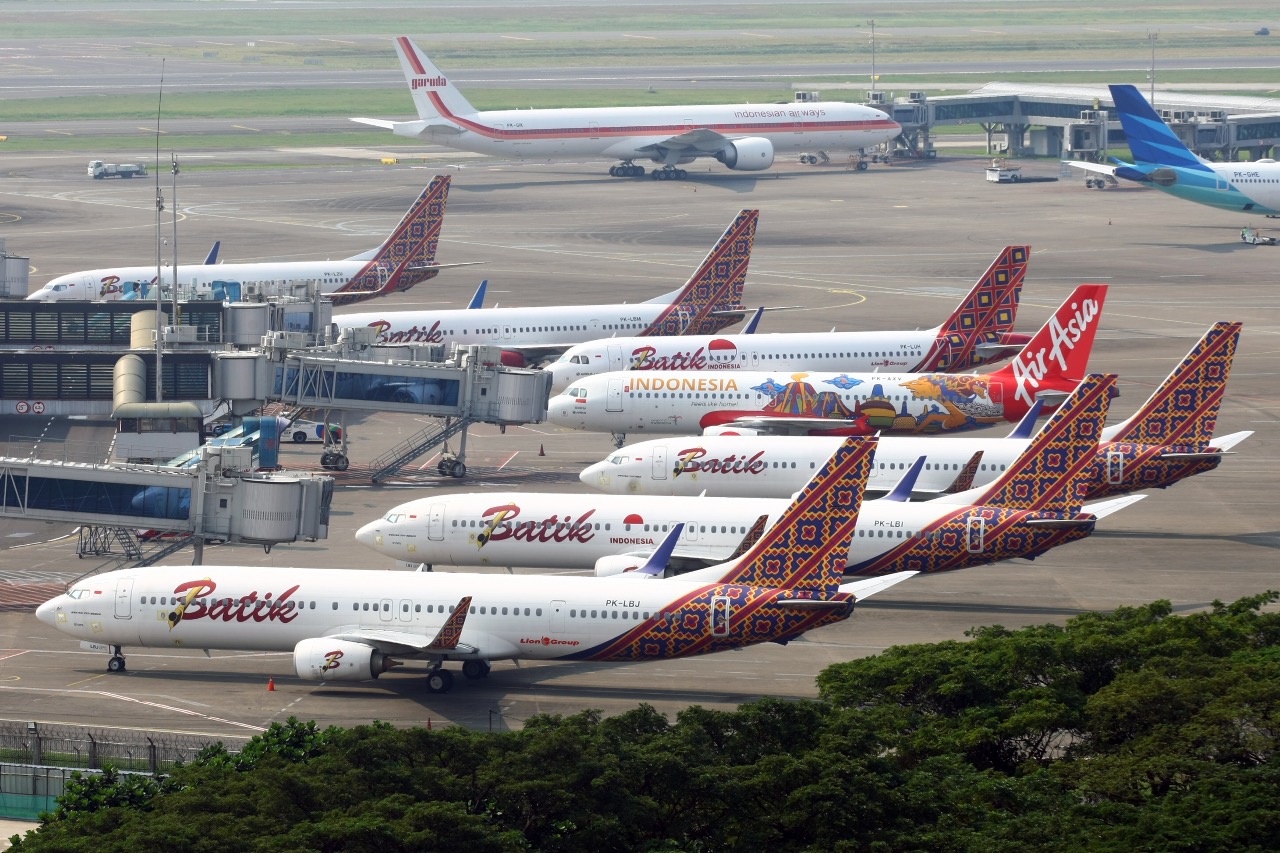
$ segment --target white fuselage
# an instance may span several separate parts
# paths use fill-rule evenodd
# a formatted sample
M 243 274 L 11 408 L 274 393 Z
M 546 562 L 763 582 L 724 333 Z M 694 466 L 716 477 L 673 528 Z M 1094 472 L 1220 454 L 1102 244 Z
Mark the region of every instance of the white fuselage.
M 238 263 L 215 265 L 179 265 L 177 274 L 179 299 L 216 298 L 232 301 L 247 299 L 252 295 L 261 298 L 308 295 L 311 289 L 318 286 L 324 295 L 336 292 L 369 266 L 369 260 Z M 156 266 L 152 265 L 89 270 L 59 276 L 28 296 L 27 300 L 48 302 L 71 300 L 100 302 L 140 299 L 155 299 Z M 159 280 L 164 298 L 172 298 L 173 266 L 164 266 Z

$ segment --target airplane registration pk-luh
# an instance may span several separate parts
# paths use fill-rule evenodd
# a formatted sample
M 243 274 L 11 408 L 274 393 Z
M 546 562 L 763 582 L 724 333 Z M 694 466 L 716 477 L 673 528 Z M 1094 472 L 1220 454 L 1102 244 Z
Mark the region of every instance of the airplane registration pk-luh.
M 739 212 L 683 287 L 644 302 L 597 305 L 522 307 L 446 310 L 394 310 L 337 315 L 333 320 L 340 328 L 367 327 L 375 328 L 377 345 L 429 344 L 445 345 L 485 344 L 503 347 L 503 362 L 516 367 L 552 357 L 576 343 L 619 332 L 648 339 L 669 336 L 713 333 L 744 319 L 747 313 L 742 298 L 760 211 L 748 209 Z
M 352 118 L 357 122 L 391 130 L 396 135 L 463 151 L 522 160 L 568 160 L 601 159 L 622 162 L 609 170 L 614 177 L 640 177 L 647 173 L 640 161 L 658 164 L 651 174 L 656 179 L 684 179 L 688 175 L 679 167 L 701 157 L 717 161 L 732 170 L 754 172 L 770 168 L 777 154 L 811 151 L 858 152 L 889 142 L 901 134 L 901 127 L 882 111 L 863 105 L 839 102 L 541 109 L 478 111 L 407 36 L 396 37 L 395 47 L 419 117 L 415 120 L 397 121 L 369 118 Z
M 1165 488 L 1189 476 L 1215 469 L 1251 431 L 1214 437 L 1217 421 L 1241 328 L 1241 323 L 1215 323 L 1132 417 L 1106 428 L 1097 452 L 1096 471 L 1085 497 L 1093 499 L 1152 488 Z M 582 483 L 613 495 L 752 497 L 784 497 L 793 494 L 842 441 L 838 436 L 742 436 L 728 432 L 688 439 L 660 438 L 628 445 L 581 472 Z M 972 486 L 984 486 L 1005 470 L 1028 446 L 1035 409 L 1007 436 L 955 436 L 941 440 L 931 437 L 893 436 L 881 438 L 867 492 L 875 495 L 889 491 L 920 456 L 929 457 L 914 487 L 912 498 L 932 498 L 951 489 L 956 478 L 973 463 Z
M 1066 397 L 1085 374 L 1107 288 L 1104 284 L 1079 285 L 1008 365 L 988 374 L 811 372 L 790 374 L 764 370 L 608 372 L 579 380 L 548 403 L 548 421 L 565 428 L 612 433 L 619 448 L 628 433 L 696 434 L 709 430 L 730 429 L 740 433 L 807 435 L 928 434 L 961 432 L 1022 419 L 1038 400 L 1049 411 Z
M 1028 246 L 1009 246 L 1003 250 L 944 323 L 931 329 L 908 331 L 875 331 L 684 336 L 663 338 L 607 337 L 571 347 L 547 368 L 554 376 L 553 389 L 558 391 L 587 376 L 610 371 L 695 370 L 741 371 L 767 369 L 777 370 L 848 371 L 960 372 L 1014 355 L 1030 338 L 1013 330 L 1029 253 Z
M 93 649 L 110 653 L 109 671 L 125 670 L 125 646 L 293 652 L 294 671 L 305 681 L 352 682 L 373 680 L 408 657 L 429 661 L 426 687 L 434 693 L 449 690 L 454 678 L 445 661 L 462 661 L 464 676 L 487 677 L 491 660 L 518 659 L 617 662 L 669 659 L 725 651 L 765 642 L 786 643 L 820 627 L 850 618 L 856 601 L 894 585 L 914 572 L 842 584 L 846 545 L 855 527 L 875 442 L 850 439 L 793 501 L 777 524 L 736 561 L 706 570 L 699 578 L 645 580 L 643 574 L 611 579 L 470 573 L 400 572 L 242 567 L 157 567 L 114 571 L 78 580 L 68 592 L 40 605 L 36 617 Z M 663 548 L 680 535 L 673 529 Z
M 444 494 L 406 502 L 358 530 L 357 541 L 403 563 L 483 565 L 591 569 L 602 578 L 637 570 L 673 530 L 682 525 L 682 536 L 667 552 L 663 571 L 673 576 L 742 554 L 787 509 L 789 499 L 525 493 Z M 1016 557 L 1032 558 L 1055 546 L 1088 535 L 1096 521 L 1144 497 L 1122 497 L 1082 507 L 1082 496 L 1095 476 L 1094 458 L 1113 377 L 1096 377 L 1081 385 L 1000 475 L 981 488 L 971 488 L 972 472 L 961 472 L 951 493 L 932 501 L 907 503 L 927 456 L 912 461 L 885 498 L 864 503 L 849 545 L 847 572 L 875 575 L 901 570 L 950 571 Z M 932 439 L 935 446 L 953 439 Z
M 185 299 L 204 298 L 225 301 L 292 296 L 308 297 L 315 287 L 335 305 L 345 305 L 403 291 L 437 276 L 441 270 L 471 263 L 439 264 L 435 259 L 450 183 L 450 176 L 437 176 L 422 192 L 384 243 L 372 250 L 341 260 L 311 261 L 281 261 L 195 265 L 177 265 L 178 297 Z M 154 264 L 89 270 L 58 276 L 26 298 L 33 301 L 108 301 L 153 299 L 158 267 Z M 161 292 L 170 298 L 175 274 L 172 265 L 160 268 Z

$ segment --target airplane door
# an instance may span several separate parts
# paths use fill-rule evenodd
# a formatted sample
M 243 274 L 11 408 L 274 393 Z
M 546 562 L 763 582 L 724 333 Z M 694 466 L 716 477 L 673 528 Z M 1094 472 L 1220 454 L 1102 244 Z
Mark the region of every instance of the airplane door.
M 967 552 L 976 554 L 984 552 L 985 524 L 985 519 L 977 515 L 972 515 L 968 517 L 967 540 Z
M 599 139 L 599 126 L 598 122 L 588 122 L 589 138 L 591 139 Z
M 549 631 L 553 634 L 560 634 L 564 633 L 566 612 L 566 602 L 563 600 L 551 600 L 549 607 Z
M 623 412 L 623 385 L 625 380 L 621 379 L 610 379 L 608 385 L 606 407 L 606 411 L 613 412 Z
M 412 621 L 412 604 L 410 600 L 405 599 L 399 601 L 399 621 L 406 622 Z
M 621 346 L 613 345 L 607 346 L 610 370 L 622 370 L 626 368 L 623 363 L 622 350 Z
M 510 340 L 513 335 L 512 326 L 504 324 L 501 328 L 501 340 Z
M 750 360 L 752 368 L 757 368 L 759 365 L 759 353 L 753 350 L 750 354 Z
M 726 596 L 713 596 L 711 600 L 711 615 L 710 632 L 713 637 L 726 637 L 730 634 L 731 600 Z
M 378 605 L 379 611 L 380 620 L 386 622 L 392 621 L 393 617 L 392 609 L 395 603 L 390 599 L 382 599 Z
M 428 538 L 434 540 L 443 540 L 445 527 L 445 505 L 442 503 L 432 503 L 429 508 L 428 529 Z
M 123 578 L 117 581 L 115 603 L 115 618 L 120 619 L 131 619 L 131 603 L 133 594 L 134 578 Z
M 684 541 L 691 542 L 696 541 L 698 538 L 697 526 L 695 522 L 686 522 L 682 538 Z
M 666 446 L 658 446 L 653 449 L 652 464 L 652 478 L 656 480 L 663 480 L 667 479 L 667 450 Z
M 1107 481 L 1110 484 L 1121 484 L 1123 481 L 1124 473 L 1125 457 L 1123 451 L 1115 449 L 1108 449 L 1106 461 Z

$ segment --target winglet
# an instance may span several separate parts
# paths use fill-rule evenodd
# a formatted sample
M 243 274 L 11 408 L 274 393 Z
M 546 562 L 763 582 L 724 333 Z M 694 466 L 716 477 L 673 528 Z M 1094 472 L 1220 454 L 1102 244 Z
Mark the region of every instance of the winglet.
M 1028 411 L 1006 438 L 1021 439 L 1030 439 L 1036 430 L 1036 422 L 1044 409 L 1044 399 L 1036 399 Z
M 629 573 L 633 575 L 646 575 L 654 577 L 659 577 L 663 575 L 667 567 L 671 555 L 679 541 L 684 529 L 684 523 L 677 523 L 650 556 L 644 565 Z
M 482 280 L 468 305 L 468 309 L 478 309 L 482 308 L 487 288 L 487 280 Z
M 898 502 L 905 502 L 909 501 L 919 475 L 928 457 L 922 455 L 902 477 L 891 491 L 882 498 L 882 500 Z
M 960 372 L 995 359 L 985 357 L 975 349 L 980 344 L 1000 344 L 1013 329 L 1018 309 L 1020 293 L 1025 275 L 1030 251 L 1030 246 L 1008 246 L 1001 252 L 946 321 L 940 326 L 931 350 L 911 372 Z
M 205 260 L 203 265 L 216 265 L 220 247 L 220 239 L 214 243 Z
M 744 327 L 741 333 L 745 335 L 755 334 L 759 323 L 766 309 L 762 306 L 756 309 L 748 323 Z
M 741 541 L 735 552 L 724 562 L 729 562 L 738 559 L 750 549 L 760 538 L 767 527 L 768 519 L 768 514 L 761 514 Z
M 969 461 L 964 465 L 956 478 L 948 488 L 943 490 L 943 494 L 954 494 L 971 489 L 983 455 L 984 451 L 980 450 L 975 452 Z
M 462 630 L 471 605 L 472 597 L 467 595 L 461 599 L 455 608 L 428 647 L 433 650 L 452 650 L 457 648 Z

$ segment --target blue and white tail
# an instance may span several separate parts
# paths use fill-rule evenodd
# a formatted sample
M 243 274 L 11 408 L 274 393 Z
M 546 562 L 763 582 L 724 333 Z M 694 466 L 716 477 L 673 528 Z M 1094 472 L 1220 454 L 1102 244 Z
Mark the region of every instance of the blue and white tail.
M 1137 163 L 1144 165 L 1159 165 L 1211 172 L 1212 170 L 1181 141 L 1133 85 L 1110 85 L 1113 102 L 1122 123 L 1129 147 Z

